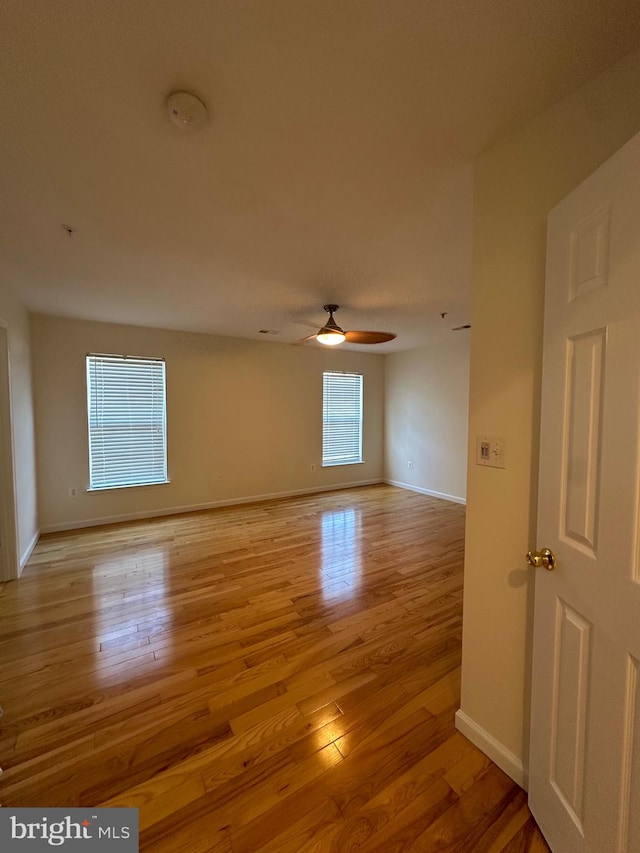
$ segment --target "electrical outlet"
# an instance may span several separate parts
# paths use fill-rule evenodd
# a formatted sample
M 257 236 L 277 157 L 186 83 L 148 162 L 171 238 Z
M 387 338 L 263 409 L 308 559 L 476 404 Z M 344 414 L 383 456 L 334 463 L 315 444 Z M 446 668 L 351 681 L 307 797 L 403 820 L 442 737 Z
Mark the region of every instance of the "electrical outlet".
M 313 463 L 311 465 L 311 470 L 312 472 L 316 471 L 316 465 L 317 464 Z
M 408 461 L 407 464 L 408 469 L 413 469 L 414 465 L 413 461 Z
M 68 496 L 71 498 L 76 498 L 78 494 L 78 489 L 75 487 L 70 487 L 68 491 Z

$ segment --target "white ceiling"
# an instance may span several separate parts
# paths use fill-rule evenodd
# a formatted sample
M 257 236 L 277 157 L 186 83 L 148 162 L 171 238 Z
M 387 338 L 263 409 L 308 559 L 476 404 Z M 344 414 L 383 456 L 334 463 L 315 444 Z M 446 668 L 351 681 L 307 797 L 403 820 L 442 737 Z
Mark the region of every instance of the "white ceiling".
M 498 135 L 526 120 L 640 44 L 640 15 L 637 0 L 143 0 L 3 0 L 0 35 L 0 284 L 12 286 L 31 310 L 54 314 L 268 340 L 296 341 L 323 323 L 325 301 L 342 305 L 336 320 L 346 328 L 396 331 L 398 340 L 369 350 L 384 353 L 426 345 L 469 319 L 472 159 Z M 208 103 L 212 118 L 204 129 L 189 135 L 170 123 L 163 103 L 168 93 L 181 87 L 194 91 Z M 278 336 L 260 336 L 258 329 L 280 330 Z M 62 224 L 77 229 L 69 239 Z

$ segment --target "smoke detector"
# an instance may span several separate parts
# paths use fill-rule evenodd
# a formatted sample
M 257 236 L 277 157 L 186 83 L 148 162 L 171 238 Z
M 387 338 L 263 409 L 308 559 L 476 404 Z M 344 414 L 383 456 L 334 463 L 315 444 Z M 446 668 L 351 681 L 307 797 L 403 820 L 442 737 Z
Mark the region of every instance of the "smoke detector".
M 192 93 L 185 91 L 175 91 L 168 95 L 166 102 L 168 112 L 171 119 L 176 125 L 182 129 L 199 129 L 208 121 L 208 109 L 204 102 L 197 96 Z

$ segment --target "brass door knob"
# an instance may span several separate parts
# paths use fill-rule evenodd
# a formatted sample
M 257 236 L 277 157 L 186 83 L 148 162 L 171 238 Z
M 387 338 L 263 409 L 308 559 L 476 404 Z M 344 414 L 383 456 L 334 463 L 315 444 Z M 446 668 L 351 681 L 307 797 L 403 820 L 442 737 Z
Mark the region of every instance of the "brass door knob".
M 545 548 L 540 551 L 529 551 L 526 556 L 527 561 L 529 565 L 537 568 L 542 567 L 551 572 L 556 566 L 556 558 L 553 552 L 549 548 Z

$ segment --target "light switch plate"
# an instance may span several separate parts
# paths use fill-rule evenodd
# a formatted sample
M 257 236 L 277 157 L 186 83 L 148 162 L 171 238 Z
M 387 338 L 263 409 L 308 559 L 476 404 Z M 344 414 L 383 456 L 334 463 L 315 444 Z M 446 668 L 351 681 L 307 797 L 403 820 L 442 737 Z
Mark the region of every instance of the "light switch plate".
M 505 441 L 503 437 L 484 435 L 476 437 L 476 464 L 488 467 L 502 468 L 506 468 L 505 457 Z

